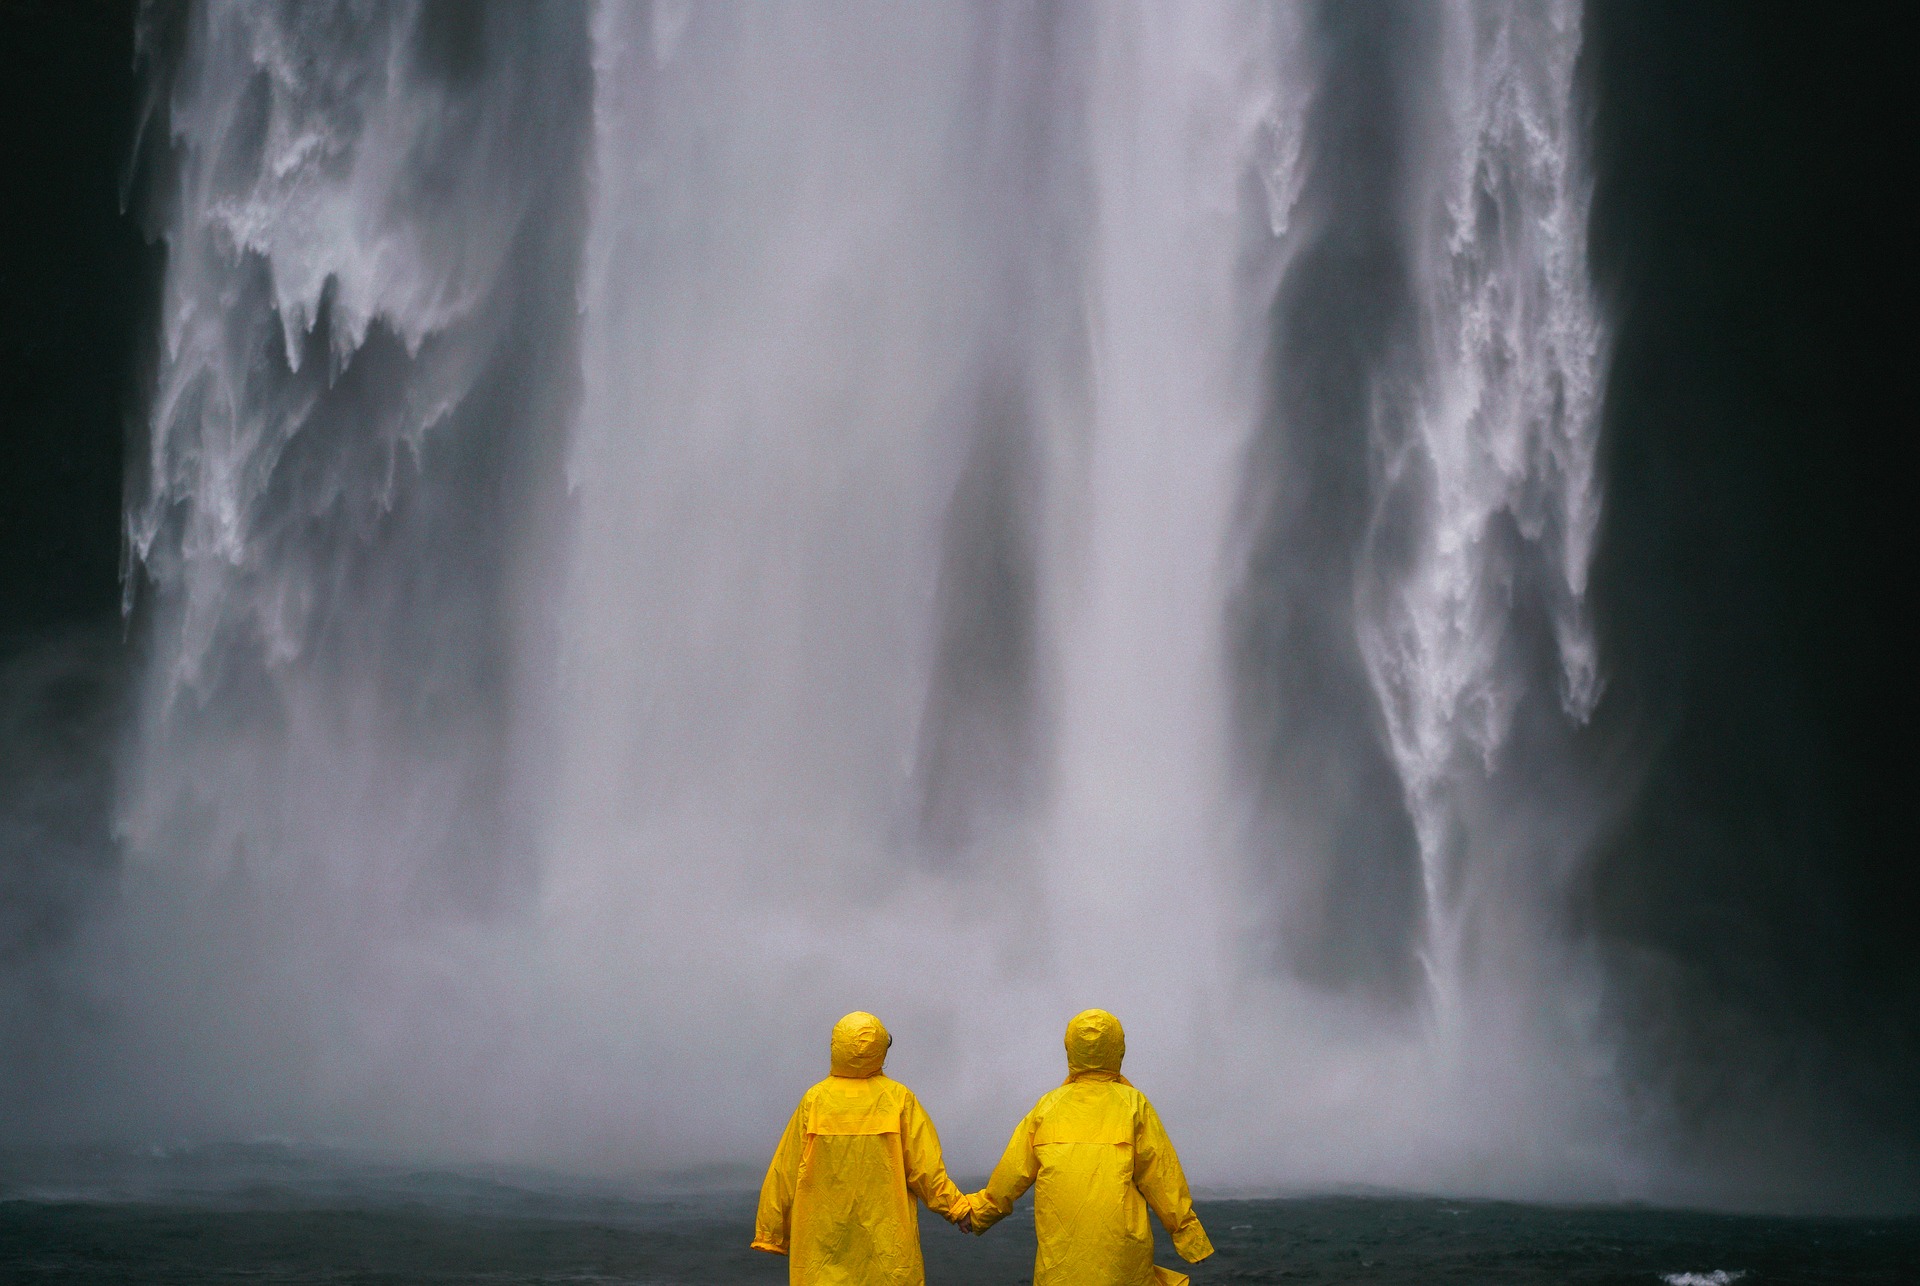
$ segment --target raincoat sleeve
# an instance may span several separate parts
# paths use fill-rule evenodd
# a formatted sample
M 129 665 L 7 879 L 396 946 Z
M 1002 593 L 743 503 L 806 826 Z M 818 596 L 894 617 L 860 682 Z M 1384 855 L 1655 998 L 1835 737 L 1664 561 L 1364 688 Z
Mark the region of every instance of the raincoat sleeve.
M 1016 1201 L 1034 1182 L 1038 1172 L 1038 1156 L 1034 1141 L 1036 1124 L 1030 1112 L 1016 1128 L 1001 1159 L 995 1168 L 986 1187 L 970 1196 L 972 1231 L 980 1234 L 1011 1212 Z
M 1134 1183 L 1170 1235 L 1177 1252 L 1188 1262 L 1197 1262 L 1212 1254 L 1214 1249 L 1194 1211 L 1188 1184 L 1176 1153 L 1151 1103 L 1144 1103 L 1135 1127 L 1134 1160 Z
M 903 1149 L 908 1189 L 937 1214 L 957 1224 L 969 1214 L 969 1202 L 947 1175 L 937 1134 L 931 1119 L 913 1096 L 908 1095 L 902 1117 Z
M 761 1189 L 752 1248 L 783 1255 L 788 1253 L 791 1215 L 799 1168 L 804 1149 L 804 1136 L 802 1130 L 804 1101 L 793 1114 L 776 1150 Z

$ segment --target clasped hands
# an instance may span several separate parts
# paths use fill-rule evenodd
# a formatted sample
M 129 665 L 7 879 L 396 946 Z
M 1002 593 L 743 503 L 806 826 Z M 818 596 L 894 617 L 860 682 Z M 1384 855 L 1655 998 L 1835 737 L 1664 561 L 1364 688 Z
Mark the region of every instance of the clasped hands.
M 993 1221 L 980 1218 L 977 1213 L 984 1193 L 968 1195 L 963 1193 L 960 1201 L 953 1206 L 947 1216 L 954 1225 L 964 1232 L 982 1236 Z

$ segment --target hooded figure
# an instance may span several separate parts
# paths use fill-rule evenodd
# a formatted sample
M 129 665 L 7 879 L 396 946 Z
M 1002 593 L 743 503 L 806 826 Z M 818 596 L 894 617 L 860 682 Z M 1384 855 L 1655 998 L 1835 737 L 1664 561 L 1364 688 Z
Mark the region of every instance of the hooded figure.
M 880 1074 L 892 1039 L 877 1017 L 856 1011 L 836 1022 L 831 1037 L 831 1076 L 806 1090 L 777 1148 L 761 1190 L 753 1248 L 789 1256 L 792 1286 L 922 1286 L 924 1281 L 915 1198 L 964 1228 L 969 1204 L 946 1174 L 936 1130 L 910 1089 Z
M 1071 1019 L 1065 1037 L 1069 1076 L 1061 1086 L 1042 1097 L 1016 1129 L 986 1188 L 970 1196 L 973 1230 L 978 1234 L 1009 1213 L 1022 1192 L 1035 1187 L 1034 1215 L 1038 1246 L 1032 1286 L 1182 1286 L 1188 1277 L 1153 1265 L 1153 1237 L 1146 1217 L 1149 1206 L 1168 1231 L 1179 1254 L 1190 1263 L 1206 1258 L 1214 1250 L 1196 1215 L 1180 1163 L 1151 1103 L 1119 1073 L 1126 1043 L 1118 1019 L 1094 1008 Z

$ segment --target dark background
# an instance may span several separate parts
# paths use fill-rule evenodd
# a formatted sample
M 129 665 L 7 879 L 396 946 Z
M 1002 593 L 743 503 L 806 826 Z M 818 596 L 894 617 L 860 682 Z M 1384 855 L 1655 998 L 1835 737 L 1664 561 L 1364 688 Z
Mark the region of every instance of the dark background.
M 113 618 L 119 602 L 121 466 L 126 417 L 137 408 L 135 356 L 159 267 L 133 220 L 122 215 L 120 195 L 136 120 L 133 38 L 136 3 L 107 0 L 0 0 L 0 137 L 5 148 L 0 193 L 0 465 L 0 648 L 14 648 L 50 629 Z
M 121 473 L 128 415 L 135 414 L 161 260 L 120 201 L 137 118 L 133 50 L 136 4 L 109 0 L 0 0 L 0 970 L 19 964 L 63 937 L 100 890 L 115 861 L 110 831 L 114 752 L 124 712 L 128 650 L 119 610 Z
M 1592 589 L 1609 686 L 1589 742 L 1625 802 L 1571 910 L 1603 942 L 1638 1070 L 1711 1137 L 1738 1134 L 1730 1087 L 1804 1100 L 1893 1150 L 1914 1179 L 1920 1113 L 1920 953 L 1909 739 L 1913 657 L 1908 626 L 1914 507 L 1911 392 L 1913 269 L 1911 47 L 1878 7 L 1596 1 L 1589 5 L 1586 61 L 1596 180 L 1592 259 L 1615 335 L 1604 436 L 1605 521 Z M 121 203 L 138 109 L 131 0 L 0 0 L 0 609 L 0 813 L 27 778 L 72 782 L 65 816 L 0 820 L 0 962 L 33 954 L 81 913 L 88 870 L 103 863 L 110 744 L 125 649 L 119 614 L 121 469 L 161 262 Z
M 1914 1181 L 1920 1095 L 1920 959 L 1911 742 L 1914 485 L 1910 462 L 1914 219 L 1902 198 L 1912 174 L 1912 56 L 1878 7 L 1648 3 L 1591 4 L 1587 39 L 1597 175 L 1591 260 L 1615 329 L 1603 444 L 1605 518 L 1592 587 L 1609 690 L 1593 729 L 1630 801 L 1593 865 L 1586 911 L 1609 943 L 1630 1016 L 1682 1110 L 1718 1133 L 1750 1133 L 1753 1092 L 1801 1100 L 1812 1132 L 1845 1117 Z

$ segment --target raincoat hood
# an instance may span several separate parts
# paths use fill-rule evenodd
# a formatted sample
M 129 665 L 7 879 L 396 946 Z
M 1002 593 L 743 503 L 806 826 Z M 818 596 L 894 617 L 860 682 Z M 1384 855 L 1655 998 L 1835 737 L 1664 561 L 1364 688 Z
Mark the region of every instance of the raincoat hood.
M 845 1016 L 834 1025 L 831 1038 L 831 1075 L 853 1078 L 869 1078 L 881 1073 L 891 1041 L 890 1035 L 877 1017 L 863 1011 L 856 1011 Z
M 1069 1080 L 1090 1072 L 1104 1072 L 1123 1080 L 1119 1075 L 1125 1051 L 1124 1031 L 1118 1019 L 1105 1010 L 1089 1009 L 1075 1016 L 1067 1026 L 1064 1043 L 1067 1055 Z

